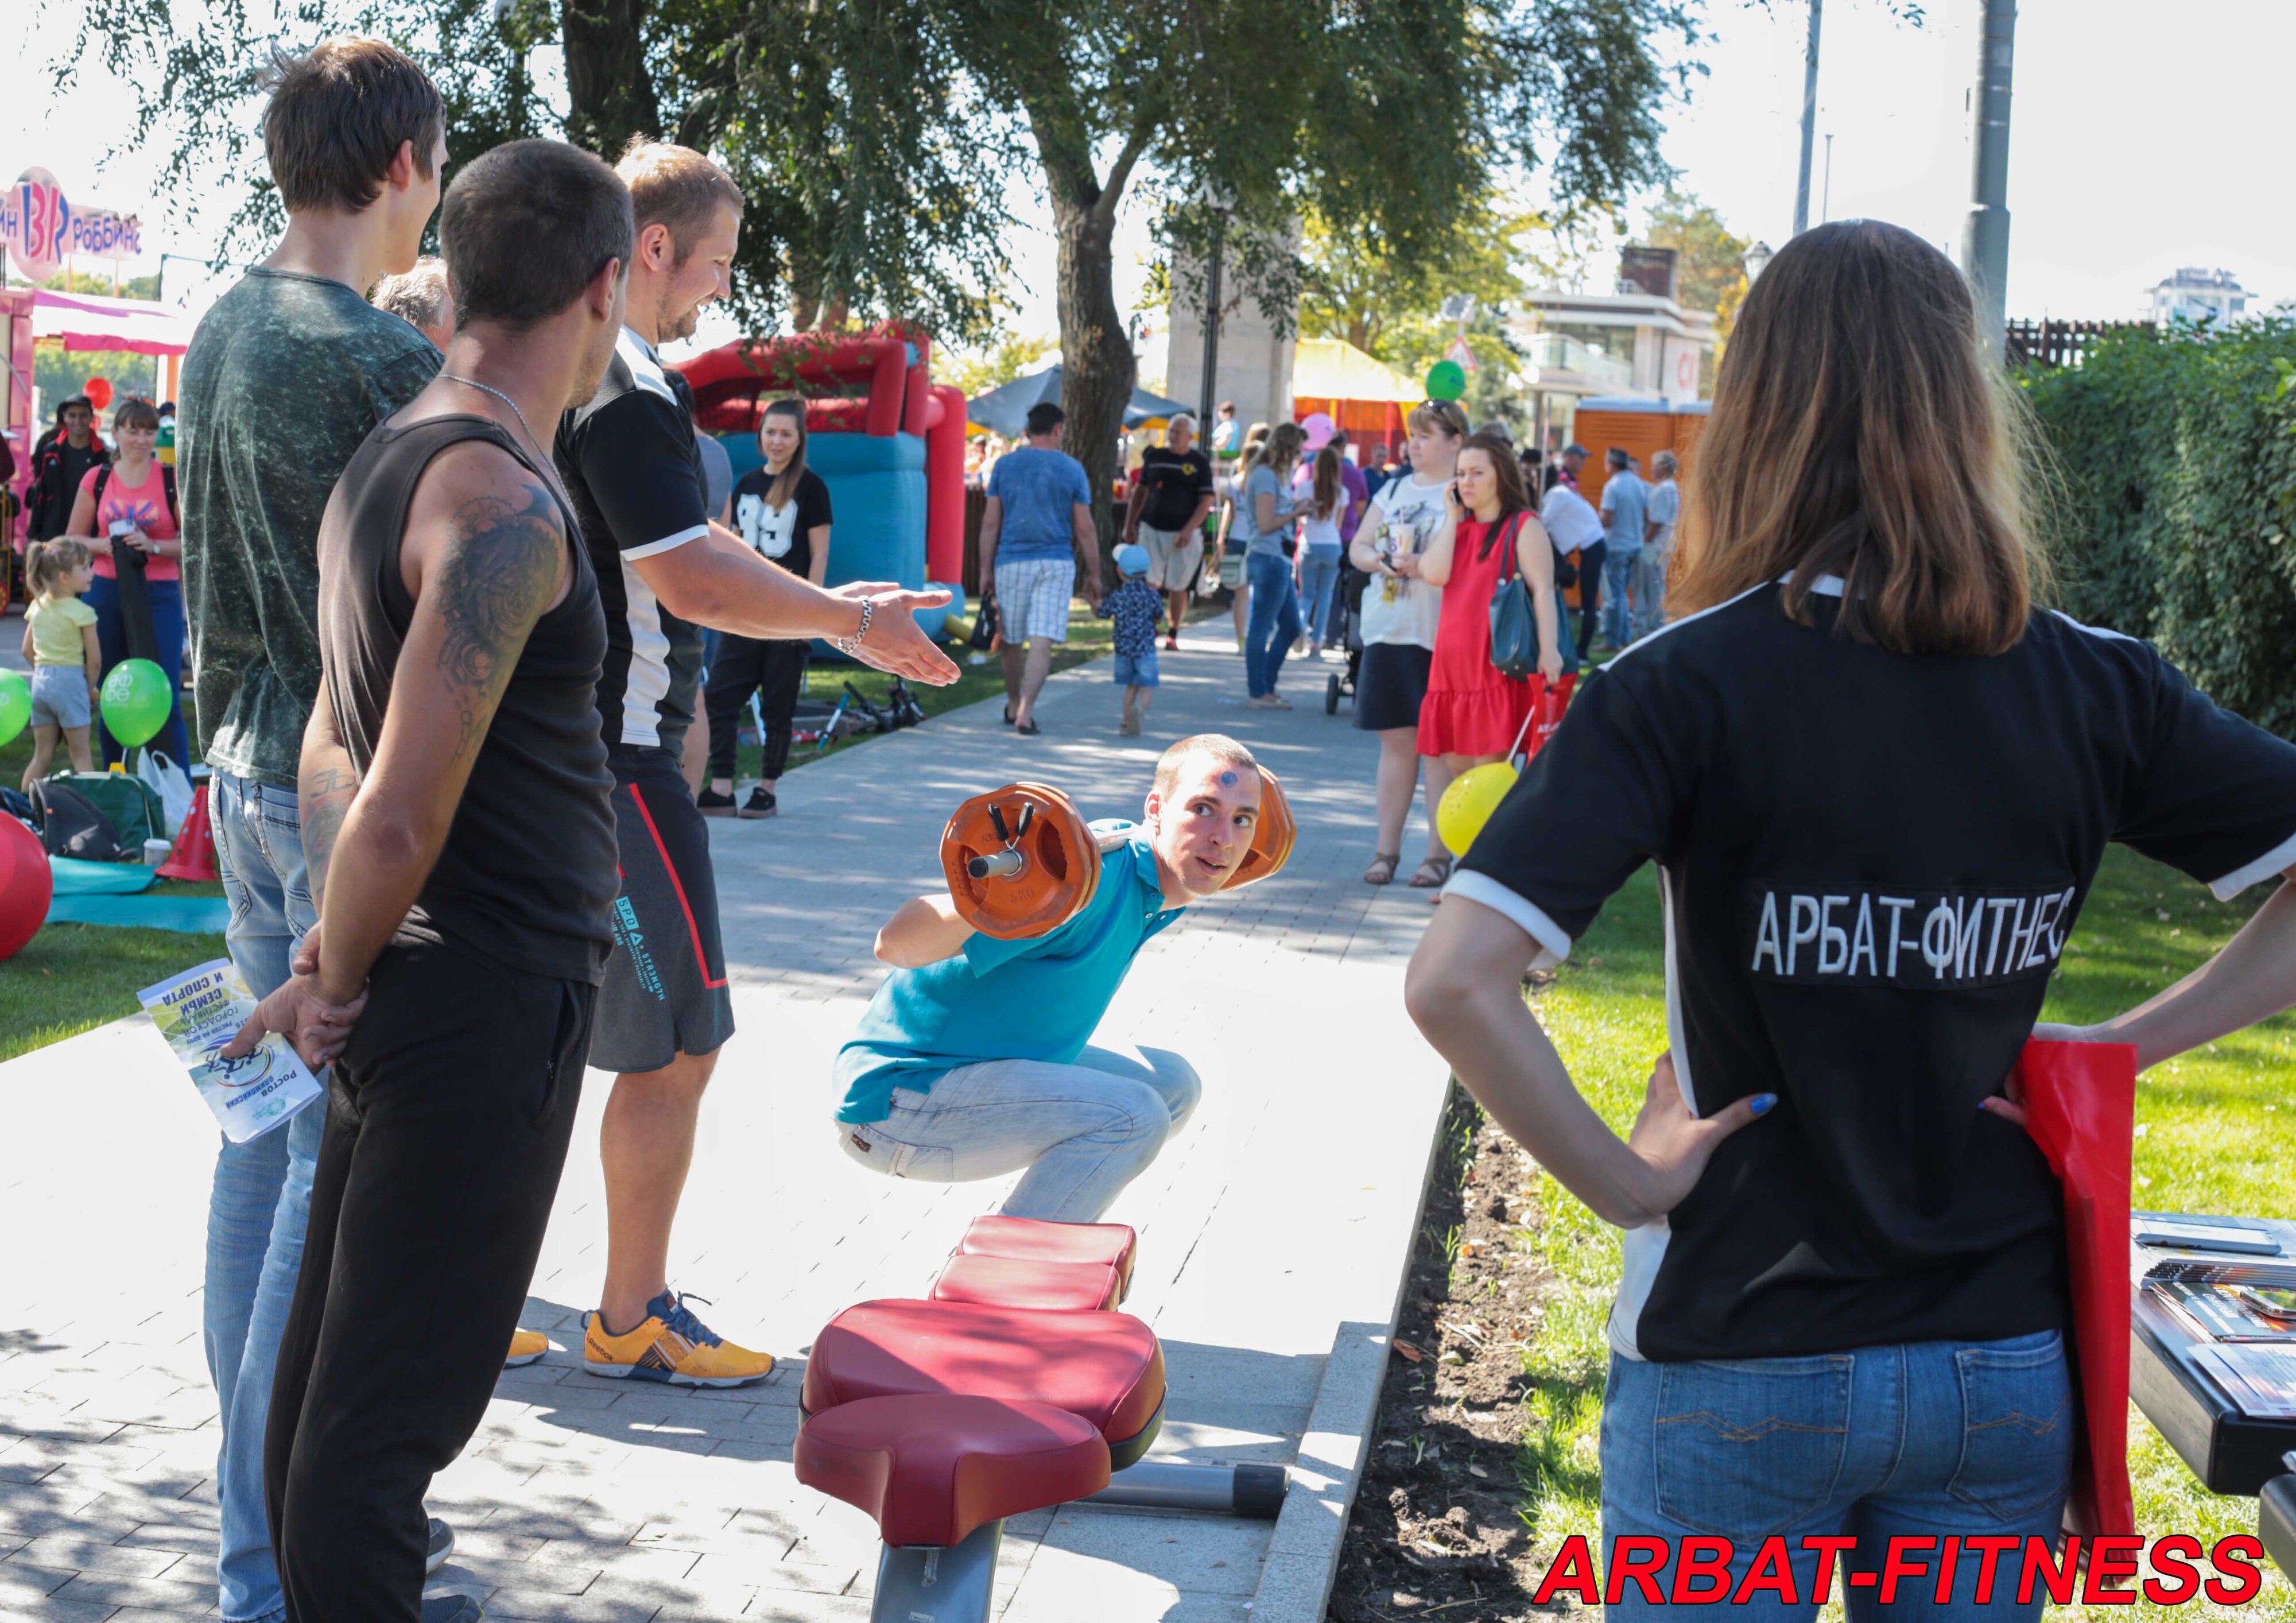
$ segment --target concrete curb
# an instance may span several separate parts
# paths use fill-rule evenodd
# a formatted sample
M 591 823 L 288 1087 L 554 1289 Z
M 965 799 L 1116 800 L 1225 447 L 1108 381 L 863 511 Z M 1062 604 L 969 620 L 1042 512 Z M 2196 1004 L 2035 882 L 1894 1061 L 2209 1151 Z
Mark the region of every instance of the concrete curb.
M 1440 1141 L 1438 1130 L 1450 1097 L 1449 1086 L 1434 1093 L 1435 1111 L 1424 1128 L 1428 1152 L 1418 1179 L 1410 1222 L 1400 1230 L 1399 1250 L 1365 1260 L 1365 1279 L 1390 1278 L 1383 1318 L 1343 1322 L 1330 1351 L 1310 1418 L 1291 1471 L 1291 1484 L 1250 1608 L 1252 1623 L 1323 1623 L 1376 1415 L 1411 1254 L 1423 1214 L 1426 1186 Z

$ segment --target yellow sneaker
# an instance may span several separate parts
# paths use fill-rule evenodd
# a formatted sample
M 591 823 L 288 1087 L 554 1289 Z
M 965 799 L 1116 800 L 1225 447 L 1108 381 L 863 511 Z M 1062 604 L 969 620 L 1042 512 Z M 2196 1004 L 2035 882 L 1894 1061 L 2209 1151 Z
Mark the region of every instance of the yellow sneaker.
M 737 1387 L 763 1380 L 774 1367 L 773 1357 L 727 1342 L 703 1325 L 674 1293 L 667 1291 L 648 1303 L 648 1317 L 626 1335 L 608 1334 L 597 1312 L 589 1315 L 585 1340 L 585 1366 L 590 1374 L 614 1379 L 630 1378 L 688 1386 Z
M 542 1359 L 551 1348 L 545 1333 L 521 1329 L 513 1332 L 508 1355 L 504 1360 L 505 1367 L 515 1367 L 529 1365 Z

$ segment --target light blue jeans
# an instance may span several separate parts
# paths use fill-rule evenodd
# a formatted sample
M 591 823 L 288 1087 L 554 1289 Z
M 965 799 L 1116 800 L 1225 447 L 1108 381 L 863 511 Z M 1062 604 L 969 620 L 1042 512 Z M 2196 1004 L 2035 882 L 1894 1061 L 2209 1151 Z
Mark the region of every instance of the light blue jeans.
M 217 1562 L 221 1615 L 231 1623 L 266 1623 L 286 1615 L 268 1532 L 264 1485 L 265 1431 L 282 1332 L 299 1275 L 316 1164 L 325 1113 L 324 1105 L 302 1110 L 285 1125 L 243 1144 L 221 1142 L 211 1193 L 203 1297 L 203 1338 L 222 1418 L 217 1480 L 221 1526 Z M 218 772 L 210 780 L 210 817 L 230 917 L 226 938 L 232 960 L 258 996 L 286 980 L 295 945 L 317 920 L 308 889 L 295 793 Z
M 1656 631 L 1663 622 L 1666 580 L 1670 552 L 1645 545 L 1639 553 L 1631 581 L 1634 600 L 1631 629 L 1636 639 Z
M 1805 1623 L 1819 1611 L 1815 1587 L 1822 1550 L 1805 1547 L 1805 1538 L 1851 1537 L 1858 1543 L 1835 1563 L 1830 1584 L 1855 1623 L 1882 1617 L 1931 1623 L 1980 1618 L 2037 1619 L 2046 1590 L 2021 1607 L 2015 1601 L 2026 1537 L 2055 1536 L 2069 1485 L 2078 1411 L 2058 1332 L 1983 1342 L 1884 1346 L 1841 1354 L 1737 1361 L 1656 1363 L 1611 1358 L 1599 1444 L 1608 1623 L 1629 1623 L 1716 1591 L 1724 1552 L 1734 1601 L 1768 1539 L 1781 1539 L 1794 1598 L 1750 1588 L 1744 1600 L 1716 1609 L 1735 1623 Z M 1975 1600 L 1985 1555 L 1967 1540 L 2008 1536 L 2017 1546 L 1997 1559 L 1989 1604 Z M 1942 1540 L 1961 1539 L 1946 1600 L 1939 1602 Z M 1645 1568 L 1660 1601 L 1620 1572 Z M 1900 1541 L 1895 1580 L 1886 1560 L 1892 1539 Z M 1716 1566 L 1702 1574 L 1688 1563 L 1710 1559 Z
M 1341 560 L 1340 548 L 1306 547 L 1300 561 L 1299 578 L 1300 610 L 1308 637 L 1319 646 L 1332 640 L 1330 627 Z
M 1300 629 L 1300 611 L 1292 561 L 1279 553 L 1250 553 L 1246 559 L 1250 601 L 1245 653 L 1248 693 L 1255 699 L 1274 693 L 1283 664 Z
M 1629 601 L 1630 589 L 1644 550 L 1641 546 L 1624 547 L 1611 543 L 1603 561 L 1603 630 L 1612 643 L 1623 649 L 1633 638 Z
M 961 1067 L 940 1077 L 927 1093 L 896 1086 L 887 1118 L 862 1127 L 840 1124 L 840 1143 L 849 1155 L 879 1172 L 928 1182 L 973 1182 L 1029 1168 L 1000 1209 L 1003 1215 L 1057 1222 L 1095 1222 L 1186 1120 L 1201 1096 L 1201 1079 L 1185 1059 L 1170 1051 L 1142 1047 L 1125 1053 L 1087 1046 L 1072 1064 L 1001 1060 Z

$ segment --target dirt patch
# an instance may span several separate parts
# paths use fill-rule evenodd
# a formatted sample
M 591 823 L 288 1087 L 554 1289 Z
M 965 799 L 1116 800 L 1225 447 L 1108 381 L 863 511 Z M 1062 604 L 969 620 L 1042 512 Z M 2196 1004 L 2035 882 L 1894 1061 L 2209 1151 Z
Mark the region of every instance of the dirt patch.
M 1530 1598 L 1542 1574 L 1521 1521 L 1524 1399 L 1531 1389 L 1521 1351 L 1540 1329 L 1545 1280 L 1514 1238 L 1538 1221 L 1528 1161 L 1456 1086 L 1444 1123 L 1444 1147 L 1431 1178 L 1368 1458 L 1343 1544 L 1339 1571 L 1326 1614 L 1330 1623 L 1370 1623 L 1437 1616 L 1451 1623 L 1499 1623 L 1557 1615 L 1570 1607 L 1533 1608 Z

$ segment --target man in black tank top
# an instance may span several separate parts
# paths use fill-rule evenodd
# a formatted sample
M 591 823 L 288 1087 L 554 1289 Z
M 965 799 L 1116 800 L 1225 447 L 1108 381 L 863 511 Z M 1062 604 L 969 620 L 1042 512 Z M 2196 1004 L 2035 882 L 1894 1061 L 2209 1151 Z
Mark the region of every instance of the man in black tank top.
M 414 1623 L 422 1611 L 428 1481 L 463 1447 L 485 1411 L 540 1247 L 574 1120 L 618 881 L 611 791 L 594 695 L 608 643 L 597 585 L 535 422 L 547 426 L 596 388 L 621 327 L 633 228 L 627 189 L 600 160 L 563 143 L 529 140 L 498 147 L 461 169 L 445 197 L 440 234 L 458 304 L 458 329 L 438 379 L 370 435 L 333 489 L 318 539 L 322 689 L 302 745 L 300 791 L 304 840 L 320 922 L 287 984 L 264 1002 L 239 1044 L 268 1029 L 291 1034 L 308 1061 L 333 1060 L 302 1272 L 283 1338 L 265 1452 L 271 1533 L 291 1623 Z

